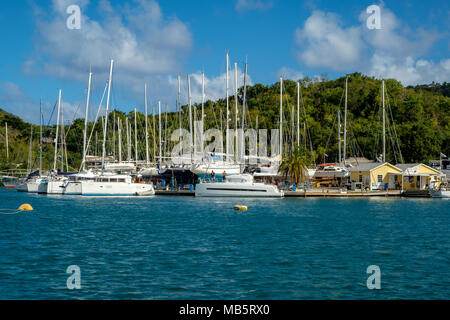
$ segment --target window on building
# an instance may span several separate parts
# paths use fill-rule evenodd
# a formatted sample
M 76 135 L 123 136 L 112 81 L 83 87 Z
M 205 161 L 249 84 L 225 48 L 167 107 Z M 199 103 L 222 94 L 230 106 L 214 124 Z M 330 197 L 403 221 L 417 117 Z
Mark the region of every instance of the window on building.
M 378 179 L 378 183 L 382 183 L 383 181 L 383 176 L 382 175 L 378 175 L 377 177 Z
M 363 181 L 363 175 L 359 175 L 359 182 L 362 183 Z

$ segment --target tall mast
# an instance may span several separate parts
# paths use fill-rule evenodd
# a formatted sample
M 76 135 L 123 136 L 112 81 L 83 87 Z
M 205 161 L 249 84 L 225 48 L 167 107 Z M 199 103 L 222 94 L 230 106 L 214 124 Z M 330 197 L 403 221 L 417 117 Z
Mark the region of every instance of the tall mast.
M 229 112 L 229 54 L 227 51 L 226 56 L 226 160 L 229 161 Z
M 116 123 L 115 110 L 114 108 L 113 115 L 113 126 L 112 130 L 113 137 L 112 141 L 113 140 L 112 146 L 113 144 L 113 155 L 115 161 L 116 155 L 116 132 L 115 134 L 116 127 Z
M 235 160 L 237 163 L 238 157 L 238 79 L 237 68 L 237 64 L 235 61 L 234 66 L 234 76 L 235 92 L 234 96 L 235 100 L 235 149 Z
M 348 77 L 346 77 L 345 88 L 345 101 L 344 120 L 344 128 L 343 155 L 343 161 L 344 165 L 346 164 L 346 160 L 347 140 L 347 116 L 348 96 Z
M 162 102 L 158 101 L 158 113 L 159 131 L 159 163 L 161 167 L 162 161 L 162 140 L 161 115 L 161 103 Z
M 203 131 L 204 128 L 204 112 L 205 94 L 205 75 L 203 71 L 202 73 L 202 106 L 201 115 L 202 131 Z M 203 132 L 202 133 L 201 136 L 201 145 L 200 150 L 202 154 L 204 145 L 203 140 Z
M 338 110 L 338 158 L 339 165 L 341 165 L 342 160 L 341 147 L 341 110 Z
M 64 171 L 64 149 L 65 143 L 64 130 L 64 126 L 63 109 L 63 104 L 61 104 L 61 121 L 60 119 L 61 127 L 61 144 L 60 142 L 61 148 L 61 171 Z
M 168 141 L 167 134 L 168 116 L 168 105 L 166 102 L 165 109 L 165 118 L 164 141 L 164 154 L 167 158 L 167 147 Z
M 53 171 L 56 172 L 57 158 L 58 137 L 59 133 L 59 122 L 60 118 L 61 100 L 61 90 L 59 90 L 58 97 L 58 102 L 57 121 L 56 129 L 55 144 L 54 160 L 53 167 Z
M 383 147 L 382 162 L 384 163 L 386 160 L 386 132 L 385 113 L 385 84 L 383 79 L 382 84 L 382 100 L 383 106 L 382 110 L 383 122 Z
M 192 154 L 193 150 L 192 147 L 194 144 L 193 138 L 192 121 L 192 111 L 191 96 L 190 77 L 190 75 L 187 76 L 188 86 L 188 97 L 189 115 L 189 121 L 190 137 L 190 141 L 191 157 L 191 161 L 193 160 L 192 158 Z
M 127 151 L 127 161 L 131 161 L 131 152 L 130 141 L 130 137 L 128 117 L 126 117 L 126 133 Z
M 245 66 L 244 81 L 244 91 L 243 98 L 242 113 L 241 126 L 242 130 L 241 147 L 241 160 L 245 162 L 245 147 L 244 128 L 245 113 L 246 101 L 246 85 L 247 71 L 248 65 L 246 62 Z
M 104 171 L 105 165 L 106 145 L 106 136 L 107 130 L 108 114 L 110 98 L 111 85 L 114 60 L 111 59 L 110 66 L 110 70 L 108 83 L 108 87 L 107 100 L 105 114 L 105 120 L 104 131 L 102 149 L 102 174 Z
M 42 100 L 40 100 L 40 143 L 39 152 L 40 156 L 39 173 L 41 177 L 42 175 Z
M 146 164 L 149 165 L 149 153 L 148 134 L 148 119 L 147 100 L 147 84 L 145 84 L 145 123 L 145 132 L 146 150 Z
M 138 158 L 138 150 L 137 133 L 137 111 L 135 107 L 134 110 L 134 125 L 135 143 L 135 162 L 137 166 Z
M 91 83 L 92 77 L 92 73 L 90 72 L 89 74 L 88 87 L 86 105 L 85 116 L 85 120 L 83 138 L 83 151 L 82 168 L 83 172 L 85 169 L 86 156 L 87 150 L 86 151 L 87 136 L 88 116 L 90 97 Z
M 300 144 L 300 123 L 299 125 L 300 119 L 300 111 L 299 113 L 300 107 L 300 82 L 297 82 L 297 146 L 301 145 Z
M 283 97 L 282 93 L 283 87 L 283 80 L 280 76 L 280 117 L 279 121 L 280 123 L 279 142 L 280 154 L 282 158 L 283 150 Z
M 156 123 L 155 116 L 155 108 L 154 106 L 152 107 L 153 113 L 152 112 L 153 118 L 153 160 L 156 164 L 156 126 L 155 121 Z
M 122 132 L 121 134 L 122 127 L 121 120 L 118 116 L 117 118 L 118 128 L 118 149 L 119 163 L 122 163 Z
M 178 75 L 178 92 L 177 107 L 178 109 L 179 127 L 181 133 L 182 125 L 182 119 L 181 100 L 181 77 L 179 73 Z M 180 142 L 182 138 L 180 133 L 179 142 Z M 181 155 L 183 155 L 183 151 L 181 148 Z M 181 147 L 182 149 L 182 144 L 180 143 Z

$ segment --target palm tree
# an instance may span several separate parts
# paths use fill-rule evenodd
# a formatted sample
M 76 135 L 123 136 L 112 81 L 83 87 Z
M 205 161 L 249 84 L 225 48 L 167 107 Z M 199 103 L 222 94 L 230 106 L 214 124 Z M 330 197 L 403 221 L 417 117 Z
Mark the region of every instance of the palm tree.
M 292 183 L 297 183 L 304 182 L 307 174 L 307 167 L 312 164 L 310 151 L 305 148 L 305 147 L 301 145 L 296 147 L 292 154 L 284 159 L 280 166 L 280 171 L 284 174 L 285 178 L 289 177 Z

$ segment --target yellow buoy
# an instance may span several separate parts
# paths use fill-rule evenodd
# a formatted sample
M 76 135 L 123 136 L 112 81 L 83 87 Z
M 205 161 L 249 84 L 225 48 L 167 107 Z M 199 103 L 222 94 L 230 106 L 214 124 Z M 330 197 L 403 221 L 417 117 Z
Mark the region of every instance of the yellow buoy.
M 241 211 L 247 211 L 248 209 L 248 207 L 246 206 L 241 205 L 237 205 L 233 208 L 236 210 Z
M 32 211 L 34 210 L 33 207 L 29 204 L 23 204 L 17 209 L 20 211 Z

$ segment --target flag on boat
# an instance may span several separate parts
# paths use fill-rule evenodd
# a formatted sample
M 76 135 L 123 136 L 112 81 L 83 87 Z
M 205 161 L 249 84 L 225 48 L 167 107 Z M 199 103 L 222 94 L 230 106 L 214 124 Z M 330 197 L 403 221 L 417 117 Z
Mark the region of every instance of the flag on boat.
M 440 157 L 443 158 L 447 158 L 447 156 L 445 154 L 441 153 L 440 152 Z
M 324 153 L 324 156 L 326 157 L 330 156 L 328 154 Z

